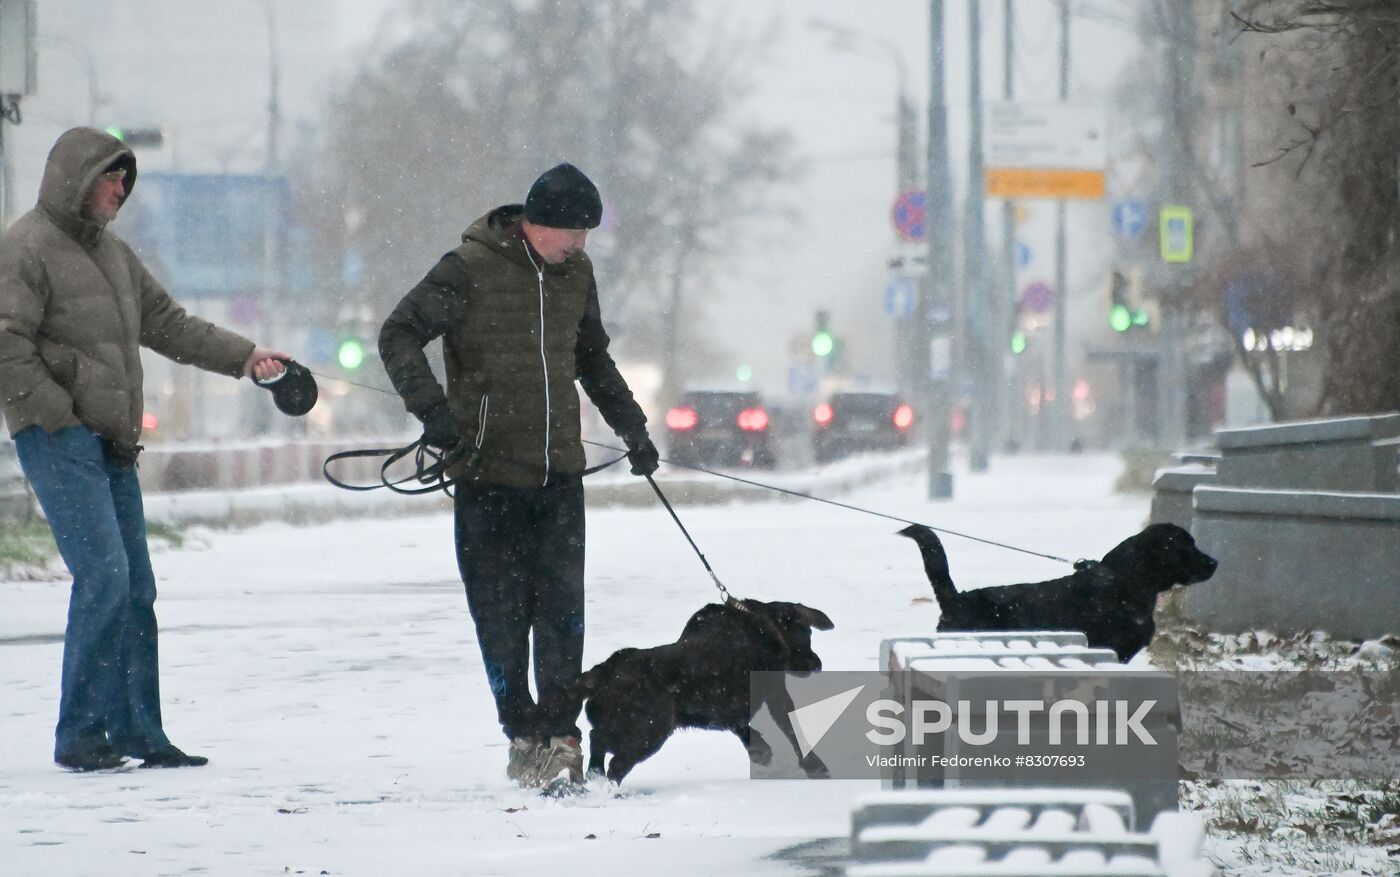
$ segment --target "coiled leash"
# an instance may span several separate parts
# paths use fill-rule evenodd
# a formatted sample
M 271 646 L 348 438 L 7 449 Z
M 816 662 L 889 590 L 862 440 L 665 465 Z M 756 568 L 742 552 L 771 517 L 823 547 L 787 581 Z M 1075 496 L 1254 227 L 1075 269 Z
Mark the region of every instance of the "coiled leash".
M 361 492 L 386 488 L 401 495 L 421 495 L 441 491 L 452 497 L 459 479 L 447 477 L 447 471 L 467 455 L 467 445 L 464 440 L 445 453 L 420 439 L 400 448 L 376 448 L 345 451 L 330 455 L 323 463 L 323 475 L 331 484 L 342 489 Z M 340 460 L 384 457 L 380 467 L 380 484 L 356 485 L 338 480 L 329 472 L 331 464 Z M 406 477 L 391 481 L 387 472 L 396 462 L 413 455 L 414 472 Z M 621 456 L 583 471 L 581 476 L 588 476 L 616 464 L 626 458 L 625 451 Z M 466 463 L 466 471 L 470 472 L 477 464 L 478 455 L 474 450 Z M 415 482 L 425 486 L 406 489 L 400 485 Z

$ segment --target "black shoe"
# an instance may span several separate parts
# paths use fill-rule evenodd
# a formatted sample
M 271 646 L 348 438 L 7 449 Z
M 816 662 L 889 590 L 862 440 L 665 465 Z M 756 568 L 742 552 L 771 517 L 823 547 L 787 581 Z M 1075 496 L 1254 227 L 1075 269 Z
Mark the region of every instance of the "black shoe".
M 173 745 L 169 745 L 145 755 L 140 766 L 144 768 L 169 768 L 205 766 L 208 762 L 208 757 L 194 755 L 188 755 Z
M 88 772 L 114 769 L 126 763 L 127 758 L 110 747 L 103 745 L 86 752 L 59 756 L 55 756 L 55 763 L 66 769 L 77 772 Z

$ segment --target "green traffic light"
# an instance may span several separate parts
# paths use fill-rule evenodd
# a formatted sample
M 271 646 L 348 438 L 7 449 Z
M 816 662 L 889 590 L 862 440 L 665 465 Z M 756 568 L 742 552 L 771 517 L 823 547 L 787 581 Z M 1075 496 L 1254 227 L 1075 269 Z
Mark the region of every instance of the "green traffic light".
M 1125 332 L 1132 326 L 1132 315 L 1127 307 L 1121 304 L 1112 306 L 1109 315 L 1109 325 L 1116 332 Z
M 1010 343 L 1012 354 L 1017 355 L 1024 353 L 1027 348 L 1027 337 L 1023 331 L 1017 331 L 1012 334 Z
M 740 365 L 736 371 L 736 378 L 741 382 L 747 382 L 751 380 L 753 376 L 752 368 L 747 365 Z
M 340 344 L 337 353 L 337 359 L 340 365 L 347 370 L 356 370 L 364 363 L 365 353 L 363 344 L 355 339 L 347 339 Z
M 830 355 L 834 349 L 834 341 L 832 336 L 829 332 L 823 331 L 819 331 L 813 336 L 812 343 L 812 350 L 815 355 L 819 357 L 824 357 Z
M 104 129 L 105 132 L 120 140 L 125 140 L 125 131 L 121 127 L 115 126 L 109 126 Z
M 1131 317 L 1132 326 L 1142 327 L 1147 326 L 1149 322 L 1149 316 L 1147 311 L 1140 309 L 1132 312 Z

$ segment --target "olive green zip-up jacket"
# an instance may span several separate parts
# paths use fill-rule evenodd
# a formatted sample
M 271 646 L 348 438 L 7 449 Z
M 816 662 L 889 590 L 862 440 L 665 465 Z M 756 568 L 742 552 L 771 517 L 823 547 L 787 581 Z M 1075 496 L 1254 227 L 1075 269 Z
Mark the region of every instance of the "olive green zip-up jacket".
M 602 325 L 591 261 L 581 252 L 557 265 L 548 265 L 531 252 L 519 228 L 522 207 L 514 205 L 496 209 L 471 225 L 462 235 L 462 245 L 446 255 L 401 301 L 383 325 L 378 343 L 386 371 L 409 411 L 420 417 L 445 400 L 468 447 L 469 456 L 448 474 L 513 487 L 542 486 L 551 476 L 578 474 L 586 467 L 580 432 L 580 402 L 574 382 L 578 380 L 612 429 L 625 438 L 644 435 L 646 419 L 608 352 L 609 339 Z M 422 348 L 437 337 L 443 337 L 447 387 L 445 391 L 433 375 Z
M 115 164 L 125 169 L 127 197 L 136 180 L 136 157 L 120 140 L 102 131 L 78 127 L 62 134 L 50 152 L 36 205 L 0 236 L 0 400 L 11 436 L 35 424 L 47 432 L 81 424 L 116 443 L 134 445 L 140 437 L 143 409 L 143 373 L 138 349 L 144 345 L 173 360 L 238 378 L 254 348 L 253 342 L 186 313 L 151 276 L 128 245 L 87 214 L 86 203 L 97 177 Z

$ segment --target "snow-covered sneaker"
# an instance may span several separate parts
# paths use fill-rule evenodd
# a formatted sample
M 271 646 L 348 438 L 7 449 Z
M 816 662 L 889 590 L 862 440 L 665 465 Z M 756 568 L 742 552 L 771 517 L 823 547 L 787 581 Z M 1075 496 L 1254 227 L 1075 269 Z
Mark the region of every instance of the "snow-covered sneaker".
M 539 786 L 546 786 L 564 771 L 568 772 L 569 783 L 578 784 L 583 783 L 583 758 L 579 738 L 572 736 L 556 736 L 551 738 L 540 774 Z
M 512 739 L 509 749 L 509 760 L 506 773 L 509 779 L 516 781 L 522 787 L 529 788 L 542 786 L 541 773 L 549 751 L 534 737 L 517 737 Z

